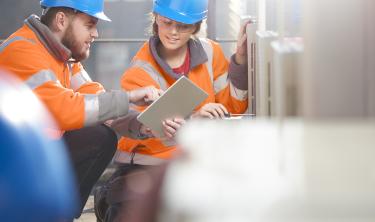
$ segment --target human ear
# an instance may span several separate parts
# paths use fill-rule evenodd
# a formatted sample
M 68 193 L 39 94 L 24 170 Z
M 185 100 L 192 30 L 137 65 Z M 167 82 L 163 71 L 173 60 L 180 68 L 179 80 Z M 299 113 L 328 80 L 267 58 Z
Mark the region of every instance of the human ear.
M 68 16 L 63 12 L 57 12 L 55 16 L 55 25 L 56 31 L 64 32 L 66 28 L 67 28 L 69 23 L 68 18 Z

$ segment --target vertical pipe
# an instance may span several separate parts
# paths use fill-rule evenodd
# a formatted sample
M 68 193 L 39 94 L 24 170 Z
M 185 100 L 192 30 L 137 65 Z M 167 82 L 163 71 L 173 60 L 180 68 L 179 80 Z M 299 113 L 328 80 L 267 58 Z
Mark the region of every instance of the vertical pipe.
M 258 12 L 257 18 L 258 24 L 258 30 L 261 31 L 265 31 L 266 29 L 266 1 L 264 0 L 257 0 Z
M 375 35 L 375 27 L 373 22 L 375 19 L 375 1 L 366 1 L 365 4 L 366 11 L 365 14 L 366 20 L 364 24 L 366 27 L 366 35 L 364 40 L 365 42 L 364 46 L 366 47 L 366 51 L 365 55 L 366 59 L 366 73 L 367 75 L 365 81 L 367 85 L 366 100 L 367 100 L 366 104 L 367 104 L 366 112 L 368 117 L 375 118 L 375 61 L 375 41 L 374 43 Z
M 285 0 L 277 0 L 277 32 L 278 30 L 279 38 L 280 40 L 284 38 L 285 34 L 285 7 L 284 9 L 285 4 Z
M 215 40 L 217 36 L 216 35 L 216 0 L 210 0 L 209 3 L 208 8 L 207 25 L 207 37 L 211 39 Z

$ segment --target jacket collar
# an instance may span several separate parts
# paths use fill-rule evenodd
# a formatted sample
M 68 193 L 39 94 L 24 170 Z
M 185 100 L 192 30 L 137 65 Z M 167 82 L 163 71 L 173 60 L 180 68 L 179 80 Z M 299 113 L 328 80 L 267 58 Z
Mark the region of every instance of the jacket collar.
M 65 63 L 66 62 L 71 58 L 71 51 L 62 44 L 53 34 L 48 27 L 40 22 L 40 18 L 39 17 L 35 15 L 31 15 L 25 20 L 25 24 L 35 33 L 40 41 L 44 46 L 54 57 L 60 61 Z
M 188 45 L 190 52 L 190 63 L 189 72 L 193 69 L 199 65 L 206 63 L 208 60 L 208 58 L 201 43 L 198 39 L 194 39 L 192 38 L 188 41 Z M 172 68 L 160 57 L 158 52 L 157 51 L 157 45 L 160 44 L 160 40 L 157 36 L 152 36 L 149 41 L 150 52 L 155 60 L 168 75 L 175 79 L 177 79 L 181 76 L 173 72 Z

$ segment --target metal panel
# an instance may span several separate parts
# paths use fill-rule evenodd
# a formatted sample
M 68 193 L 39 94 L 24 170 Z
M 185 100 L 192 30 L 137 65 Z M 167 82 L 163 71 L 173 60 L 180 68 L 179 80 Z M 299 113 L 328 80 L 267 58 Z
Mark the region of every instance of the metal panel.
M 207 26 L 207 37 L 211 39 L 215 39 L 216 37 L 216 0 L 210 0 L 209 2 L 208 9 Z
M 366 35 L 366 28 L 364 24 L 372 27 L 374 19 L 370 20 L 368 25 L 365 21 L 365 13 L 366 8 L 364 2 L 370 2 L 366 0 L 330 0 L 323 3 L 320 1 L 304 1 L 304 31 L 303 35 L 305 42 L 305 52 L 303 66 L 303 73 L 304 77 L 303 86 L 303 112 L 306 117 L 315 118 L 338 117 L 367 117 L 366 105 L 367 103 L 366 96 L 368 91 L 366 80 L 366 48 L 373 39 L 369 39 L 365 43 Z
M 374 23 L 375 17 L 375 1 L 366 1 L 366 20 L 365 24 L 367 28 L 366 33 L 367 31 L 366 42 L 365 41 L 366 46 L 367 53 L 366 51 L 367 70 L 366 75 L 367 73 L 367 79 L 366 81 L 368 85 L 367 98 L 367 112 L 370 117 L 375 117 L 375 40 L 375 27 Z
M 256 21 L 252 18 L 252 23 L 247 25 L 246 29 L 247 37 L 247 42 L 248 64 L 248 103 L 249 101 L 248 113 L 255 114 L 256 114 L 256 90 L 255 86 L 256 64 L 256 36 L 257 26 Z
M 272 53 L 271 42 L 277 39 L 277 33 L 270 31 L 257 31 L 257 40 L 256 44 L 257 52 L 256 58 L 257 65 L 256 80 L 256 112 L 257 116 L 271 116 L 270 103 L 270 81 L 271 69 Z
M 271 44 L 273 51 L 273 56 L 271 78 L 270 88 L 271 100 L 271 115 L 282 119 L 283 118 L 289 116 L 298 116 L 299 104 L 300 78 L 299 74 L 300 60 L 303 50 L 302 42 L 300 38 L 296 38 L 292 39 L 290 38 L 272 42 Z

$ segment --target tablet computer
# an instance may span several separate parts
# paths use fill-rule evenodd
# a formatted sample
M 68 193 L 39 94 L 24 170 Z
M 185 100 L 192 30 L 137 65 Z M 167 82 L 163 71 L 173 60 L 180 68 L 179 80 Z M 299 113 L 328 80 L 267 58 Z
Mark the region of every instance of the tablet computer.
M 156 100 L 146 108 L 143 112 L 139 114 L 137 118 L 141 123 L 150 128 L 161 136 L 164 136 L 162 122 L 163 121 L 168 118 L 179 117 L 185 118 L 191 114 L 193 110 L 207 98 L 208 94 L 190 80 L 184 76 L 182 76 L 170 87 Z

